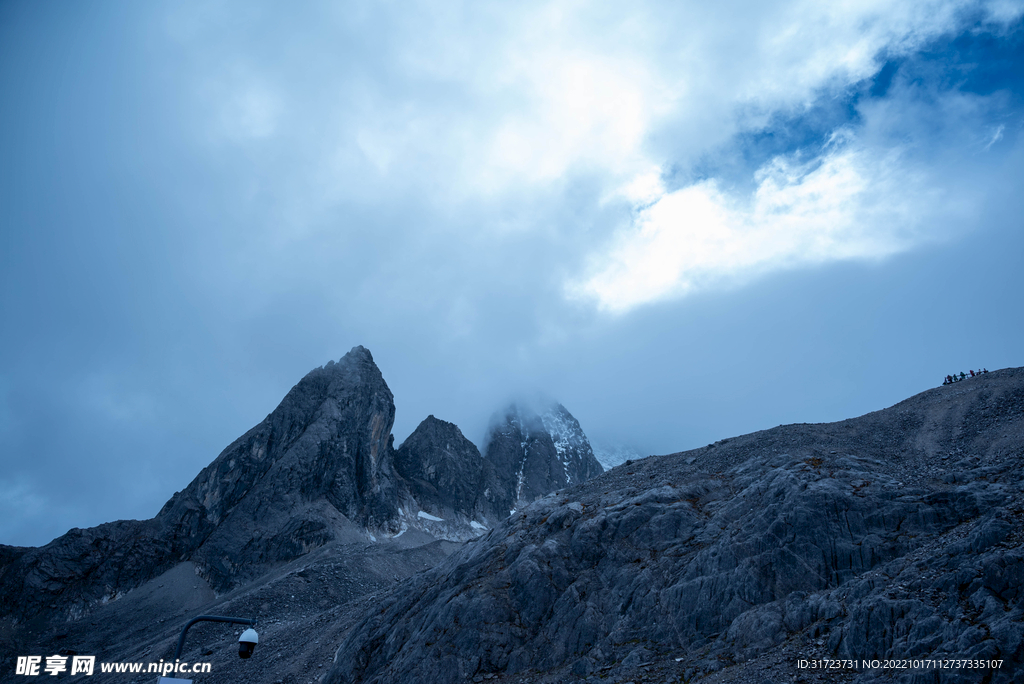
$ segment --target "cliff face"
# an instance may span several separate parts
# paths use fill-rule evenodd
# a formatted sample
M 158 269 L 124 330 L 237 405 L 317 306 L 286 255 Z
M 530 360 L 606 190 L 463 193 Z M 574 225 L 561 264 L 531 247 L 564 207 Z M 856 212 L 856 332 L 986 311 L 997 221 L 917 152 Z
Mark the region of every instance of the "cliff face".
M 84 530 L 78 528 L 40 548 L 4 550 L 5 567 L 0 576 L 0 597 L 15 616 L 31 616 L 50 606 L 77 615 L 93 603 L 115 597 L 186 559 L 194 561 L 198 570 L 218 592 L 256 576 L 272 564 L 293 558 L 336 538 L 365 535 L 365 531 L 398 532 L 398 482 L 394 472 L 391 433 L 395 410 L 392 395 L 367 349 L 356 347 L 339 361 L 314 370 L 301 380 L 267 418 L 229 446 L 181 492 L 174 495 L 151 521 L 119 521 Z
M 555 404 L 539 415 L 545 431 L 551 436 L 557 459 L 561 465 L 567 486 L 578 484 L 604 473 L 604 469 L 596 458 L 590 443 L 576 419 L 560 404 Z
M 456 425 L 437 419 L 431 415 L 421 423 L 396 451 L 395 458 L 396 469 L 405 481 L 411 495 L 425 511 L 437 517 L 448 518 L 459 515 L 471 520 L 478 514 L 477 503 L 484 489 L 484 464 L 477 447 L 465 437 Z
M 493 507 L 510 511 L 521 507 L 553 491 L 588 480 L 603 471 L 576 419 L 561 404 L 555 404 L 541 412 L 514 403 L 498 416 L 491 429 L 486 450 L 486 459 L 493 467 L 493 481 L 489 484 L 493 493 Z
M 357 346 L 337 363 L 332 362 L 307 374 L 286 396 L 274 412 L 222 452 L 185 490 L 171 498 L 155 519 L 190 541 L 201 540 L 190 557 L 208 570 L 214 587 L 225 588 L 238 576 L 254 577 L 265 564 L 293 558 L 343 534 L 351 535 L 358 527 L 382 534 L 398 532 L 398 484 L 393 465 L 391 433 L 395 412 L 393 397 L 368 350 Z
M 466 681 L 500 676 L 502 682 L 579 681 L 595 675 L 607 681 L 684 681 L 711 675 L 719 682 L 787 681 L 808 673 L 795 669 L 797 658 L 893 659 L 958 657 L 1003 660 L 1000 669 L 905 672 L 907 680 L 1010 682 L 1024 665 L 1024 369 L 1011 369 L 953 386 L 933 389 L 883 411 L 834 424 L 785 426 L 717 443 L 704 448 L 625 464 L 597 478 L 526 505 L 482 539 L 463 547 L 439 566 L 398 587 L 351 632 L 339 649 L 327 682 Z M 512 417 L 499 435 L 498 445 L 523 461 L 545 446 L 527 422 Z M 520 494 L 534 481 L 524 466 Z M 865 668 L 845 673 L 875 681 Z

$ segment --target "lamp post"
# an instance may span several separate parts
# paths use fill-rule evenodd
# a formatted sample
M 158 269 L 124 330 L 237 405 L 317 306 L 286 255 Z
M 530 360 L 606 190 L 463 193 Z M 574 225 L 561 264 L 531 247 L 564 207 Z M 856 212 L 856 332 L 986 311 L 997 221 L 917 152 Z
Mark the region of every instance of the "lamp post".
M 200 621 L 205 621 L 247 625 L 253 628 L 258 622 L 254 619 L 218 616 L 201 615 L 194 618 L 187 623 L 181 631 L 174 656 L 175 660 L 179 659 L 182 653 L 187 632 L 191 626 Z M 240 648 L 240 656 L 247 659 L 252 652 L 252 648 L 249 648 L 247 653 L 243 653 Z M 254 646 L 256 642 L 255 640 L 251 642 L 241 641 L 241 643 L 250 643 Z M 255 637 L 255 630 L 245 630 L 251 631 Z
M 174 664 L 179 660 L 183 651 L 186 635 L 191 626 L 198 622 L 205 621 L 248 625 L 249 629 L 243 632 L 239 640 L 239 656 L 244 659 L 251 656 L 258 641 L 258 636 L 254 628 L 257 621 L 253 619 L 221 616 L 201 615 L 192 619 L 183 627 L 178 640 L 174 656 Z M 163 676 L 158 680 L 158 684 L 166 682 L 191 682 L 191 680 L 179 680 Z M 176 666 L 170 663 L 166 665 Z M 169 673 L 165 671 L 165 675 Z

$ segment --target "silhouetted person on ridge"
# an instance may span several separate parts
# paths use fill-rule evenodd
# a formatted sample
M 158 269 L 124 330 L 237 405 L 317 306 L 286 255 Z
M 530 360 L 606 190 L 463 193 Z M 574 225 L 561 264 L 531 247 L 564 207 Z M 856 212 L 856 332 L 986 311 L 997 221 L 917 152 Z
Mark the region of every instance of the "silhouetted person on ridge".
M 962 380 L 966 379 L 967 376 L 962 372 L 960 374 L 960 379 Z
M 975 374 L 973 370 L 970 370 L 969 373 L 970 373 L 970 377 L 975 377 Z

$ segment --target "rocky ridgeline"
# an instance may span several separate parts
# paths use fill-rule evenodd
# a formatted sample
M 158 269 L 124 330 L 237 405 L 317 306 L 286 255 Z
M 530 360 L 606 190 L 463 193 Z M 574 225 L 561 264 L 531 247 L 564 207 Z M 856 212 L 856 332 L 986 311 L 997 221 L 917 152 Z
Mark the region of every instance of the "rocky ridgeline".
M 799 681 L 1018 682 L 1024 675 L 1024 499 L 1024 369 L 1009 369 L 923 393 L 885 410 L 833 424 L 781 426 L 685 452 L 628 462 L 601 475 L 580 426 L 560 405 L 537 412 L 515 405 L 498 414 L 482 456 L 454 425 L 429 416 L 396 451 L 390 433 L 394 412 L 392 397 L 368 351 L 358 346 L 344 358 L 308 374 L 268 418 L 234 442 L 151 520 L 116 522 L 70 533 L 39 549 L 0 547 L 0 682 L 14 681 L 15 654 L 86 653 L 108 662 L 171 659 L 178 632 L 187 618 L 204 613 L 260 617 L 261 640 L 256 654 L 240 666 L 229 629 L 197 626 L 182 658 L 212 661 L 218 683 L 297 684 L 301 682 L 660 682 L 693 681 L 777 684 Z M 1003 660 L 1000 670 L 797 670 L 797 660 L 939 658 L 949 656 Z M 152 681 L 111 675 L 96 682 Z
M 427 682 L 700 681 L 762 683 L 835 679 L 922 681 L 1019 682 L 1024 674 L 1024 508 L 1021 473 L 1024 465 L 1024 369 L 1009 369 L 955 386 L 935 388 L 886 410 L 834 424 L 782 426 L 691 451 L 626 463 L 602 476 L 527 505 L 495 529 L 393 591 L 351 631 L 338 650 L 327 682 Z M 861 665 L 837 673 L 796 669 L 798 659 L 941 659 L 952 657 L 1003 661 L 999 669 L 872 670 Z
M 150 520 L 113 522 L 89 529 L 74 529 L 40 549 L 0 546 L 0 614 L 22 619 L 40 615 L 77 619 L 97 605 L 118 597 L 185 561 L 195 564 L 195 572 L 219 594 L 263 576 L 271 569 L 333 542 L 348 543 L 394 539 L 412 529 L 430 534 L 419 543 L 433 539 L 462 540 L 478 535 L 506 517 L 511 509 L 566 484 L 566 478 L 531 478 L 531 489 L 522 493 L 510 484 L 521 471 L 522 461 L 494 463 L 481 455 L 456 426 L 429 416 L 396 452 L 391 433 L 395 415 L 393 396 L 368 350 L 357 346 L 340 360 L 309 372 L 266 419 L 234 442 Z M 563 471 L 565 458 L 532 418 L 530 439 L 544 443 L 545 449 L 531 449 L 527 463 L 536 470 Z M 585 456 L 590 447 L 572 416 L 559 405 L 562 421 L 576 426 L 574 452 Z M 601 472 L 595 462 L 572 471 L 577 480 Z
M 417 505 L 428 515 L 415 517 L 419 526 L 447 539 L 468 539 L 500 522 L 515 510 L 553 491 L 591 478 L 603 472 L 578 421 L 562 406 L 556 403 L 540 413 L 520 405 L 513 404 L 493 417 L 484 457 L 455 425 L 429 415 L 395 452 L 395 465 Z

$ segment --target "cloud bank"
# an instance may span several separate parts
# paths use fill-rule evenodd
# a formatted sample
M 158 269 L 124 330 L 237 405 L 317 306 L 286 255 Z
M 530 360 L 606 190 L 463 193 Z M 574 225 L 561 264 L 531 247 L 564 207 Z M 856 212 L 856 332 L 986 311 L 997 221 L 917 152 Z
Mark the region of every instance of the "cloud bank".
M 510 236 L 528 233 L 553 255 L 551 267 L 564 272 L 550 290 L 569 304 L 592 303 L 599 311 L 621 313 L 643 304 L 752 281 L 762 274 L 840 260 L 884 258 L 948 234 L 928 226 L 942 213 L 931 160 L 918 153 L 919 146 L 948 146 L 947 131 L 892 131 L 866 111 L 879 100 L 900 111 L 887 113 L 902 126 L 918 104 L 907 92 L 866 95 L 886 65 L 910 58 L 942 38 L 965 30 L 1004 32 L 1022 16 L 1020 2 L 905 2 L 732 4 L 712 11 L 698 6 L 645 3 L 625 9 L 614 4 L 532 3 L 510 7 L 469 3 L 438 12 L 432 6 L 366 7 L 351 13 L 319 8 L 300 18 L 320 27 L 301 37 L 286 24 L 273 50 L 257 44 L 276 14 L 262 5 L 216 49 L 196 37 L 222 34 L 231 15 L 214 16 L 184 32 L 194 7 L 173 8 L 166 22 L 200 54 L 203 73 L 193 75 L 215 116 L 210 145 L 240 145 L 252 159 L 247 200 L 262 207 L 271 192 L 270 245 L 342 248 L 354 231 L 336 218 L 359 210 L 381 217 L 383 205 L 399 205 L 417 218 L 404 228 L 386 217 L 397 261 L 417 258 L 425 240 L 465 240 L 463 221 L 474 220 L 473 249 L 447 255 L 453 269 L 472 269 L 481 249 L 507 250 Z M 816 134 L 763 159 L 744 157 L 749 138 L 809 124 Z M 458 321 L 483 304 L 457 282 L 432 273 Z M 702 165 L 731 153 L 740 160 L 725 178 L 701 172 Z M 979 129 L 990 125 L 991 107 L 980 101 L 961 127 Z M 930 106 L 933 113 L 961 95 L 947 84 Z M 829 121 L 812 121 L 829 101 L 845 110 Z M 568 207 L 590 226 L 569 228 L 558 213 Z M 394 285 L 416 300 L 413 282 Z M 270 187 L 283 170 L 292 180 Z M 1002 139 L 992 132 L 984 152 Z

